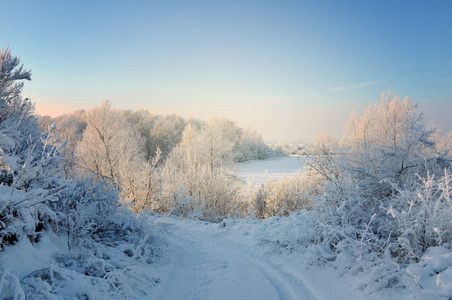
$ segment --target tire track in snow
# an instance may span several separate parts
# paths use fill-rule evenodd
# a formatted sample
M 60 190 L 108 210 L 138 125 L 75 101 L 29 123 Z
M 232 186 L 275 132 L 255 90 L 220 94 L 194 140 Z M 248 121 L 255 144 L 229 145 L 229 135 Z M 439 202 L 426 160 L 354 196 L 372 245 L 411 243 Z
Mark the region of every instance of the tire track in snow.
M 161 219 L 153 225 L 157 231 L 164 233 L 168 243 L 169 256 L 170 262 L 157 270 L 162 276 L 160 284 L 156 287 L 152 298 L 159 299 L 213 299 L 217 300 L 226 299 L 317 299 L 300 278 L 286 272 L 281 268 L 254 255 L 245 249 L 226 243 L 219 238 L 207 233 L 191 229 L 183 228 L 183 224 L 176 225 L 182 221 L 169 218 L 165 218 L 163 223 Z
M 313 293 L 304 283 L 299 277 L 295 277 L 294 274 L 290 274 L 284 271 L 280 268 L 268 262 L 263 263 L 255 258 L 250 258 L 250 261 L 253 261 L 254 265 L 264 274 L 266 274 L 267 278 L 273 285 L 277 291 L 280 299 L 302 299 L 306 300 L 311 299 L 318 299 Z M 277 275 L 274 274 L 276 271 Z
M 171 248 L 173 252 L 170 258 L 169 264 L 163 267 L 162 269 L 164 276 L 160 280 L 159 284 L 154 288 L 152 295 L 152 299 L 190 299 L 190 292 L 182 289 L 180 289 L 176 286 L 173 286 L 173 283 L 178 283 L 188 279 L 184 277 L 184 271 L 189 264 L 190 266 L 190 262 L 184 254 L 184 249 L 176 247 Z

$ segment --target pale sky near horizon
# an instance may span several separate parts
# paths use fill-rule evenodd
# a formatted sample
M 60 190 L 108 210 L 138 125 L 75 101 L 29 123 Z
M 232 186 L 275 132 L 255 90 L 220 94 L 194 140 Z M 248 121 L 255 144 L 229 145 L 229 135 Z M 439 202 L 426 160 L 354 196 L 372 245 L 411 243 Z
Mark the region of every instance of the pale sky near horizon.
M 353 110 L 359 111 L 379 99 L 381 93 L 390 89 L 417 102 L 428 120 L 436 123 L 447 131 L 452 131 L 452 1 L 68 1 L 19 1 L 7 0 L 2 2 L 0 24 L 0 48 L 9 45 L 13 54 L 20 56 L 26 68 L 32 69 L 32 82 L 26 82 L 23 95 L 35 101 L 38 113 L 56 115 L 80 109 L 90 109 L 106 99 L 110 99 L 114 107 L 133 110 L 142 108 L 161 114 L 175 113 L 187 117 L 207 118 L 211 116 L 235 119 L 240 126 L 253 128 L 262 133 L 266 141 L 310 141 L 315 132 L 322 130 L 337 135 Z

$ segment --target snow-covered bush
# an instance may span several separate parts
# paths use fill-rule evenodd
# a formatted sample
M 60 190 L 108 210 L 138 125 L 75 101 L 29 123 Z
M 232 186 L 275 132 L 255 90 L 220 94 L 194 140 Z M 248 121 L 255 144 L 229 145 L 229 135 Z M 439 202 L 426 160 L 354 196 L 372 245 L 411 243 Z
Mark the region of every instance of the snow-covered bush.
M 383 94 L 380 103 L 370 106 L 361 116 L 353 115 L 346 128 L 345 135 L 342 139 L 337 140 L 325 135 L 319 135 L 313 145 L 307 162 L 308 170 L 321 176 L 321 193 L 313 198 L 313 207 L 318 213 L 318 223 L 323 228 L 318 240 L 319 244 L 337 253 L 335 260 L 336 266 L 341 266 L 356 274 L 361 273 L 358 287 L 372 291 L 387 287 L 401 285 L 404 266 L 418 261 L 429 247 L 449 245 L 451 228 L 450 217 L 452 212 L 450 201 L 450 144 L 447 138 L 435 129 L 426 126 L 414 103 L 410 100 Z
M 114 298 L 130 297 L 139 290 L 156 284 L 156 274 L 150 266 L 160 253 L 159 249 L 148 225 L 134 214 L 126 206 L 118 206 L 118 192 L 101 184 L 96 184 L 92 177 L 74 183 L 69 195 L 61 202 L 62 208 L 66 213 L 66 221 L 63 233 L 67 234 L 68 252 L 56 256 L 56 261 L 60 271 L 67 274 L 73 271 L 77 271 L 78 280 L 85 280 L 96 282 L 99 286 L 94 290 L 100 294 L 104 293 Z M 49 282 L 53 289 L 64 283 L 65 279 L 60 282 Z M 35 277 L 42 278 L 42 274 L 35 274 Z
M 371 228 L 373 233 L 386 236 L 392 231 L 383 220 L 388 219 L 387 212 L 383 208 L 402 203 L 397 197 L 402 189 L 409 189 L 416 180 L 422 180 L 428 173 L 441 175 L 442 168 L 450 166 L 448 162 L 447 152 L 439 153 L 434 139 L 435 131 L 427 128 L 422 119 L 422 115 L 416 113 L 416 105 L 408 99 L 402 100 L 397 96 L 391 99 L 389 95 L 383 94 L 381 104 L 375 104 L 368 108 L 361 117 L 353 116 L 347 127 L 346 134 L 338 143 L 330 138 L 323 136 L 319 142 L 314 143 L 315 149 L 307 163 L 310 168 L 325 178 L 323 186 L 324 192 L 318 202 L 323 204 L 318 207 L 326 206 L 337 213 L 341 226 L 350 222 L 356 228 L 363 228 L 374 218 Z
M 91 298 L 127 298 L 133 295 L 145 296 L 148 289 L 156 284 L 157 276 L 150 265 L 160 253 L 150 229 L 144 222 L 140 222 L 129 209 L 117 207 L 117 192 L 113 189 L 105 190 L 103 185 L 96 184 L 91 180 L 73 183 L 59 195 L 60 200 L 54 203 L 54 207 L 49 207 L 42 204 L 38 207 L 40 214 L 43 207 L 49 215 L 54 216 L 53 221 L 56 228 L 37 230 L 33 222 L 37 217 L 33 214 L 35 210 L 23 209 L 27 213 L 25 221 L 16 218 L 16 225 L 28 226 L 28 230 L 36 234 L 28 234 L 26 239 L 18 239 L 18 249 L 28 249 L 18 256 L 14 254 L 15 245 L 8 245 L 4 248 L 9 263 L 3 271 L 0 266 L 0 274 L 4 274 L 0 286 L 0 294 L 23 299 L 28 298 L 49 299 L 86 297 Z M 39 269 L 27 266 L 21 267 L 21 259 L 25 263 L 42 255 L 43 251 L 54 253 L 48 264 L 39 263 Z M 41 245 L 41 240 L 50 239 L 55 243 Z M 19 270 L 24 269 L 32 272 L 21 273 L 15 274 L 17 265 Z M 15 191 L 16 196 L 21 196 L 23 191 Z M 47 250 L 39 250 L 44 246 Z
M 392 96 L 390 92 L 381 96 L 381 103 L 372 105 L 360 116 L 353 115 L 346 127 L 346 134 L 342 141 L 343 167 L 347 173 L 366 185 L 366 192 L 371 197 L 383 198 L 391 191 L 389 181 L 396 183 L 402 182 L 407 178 L 417 175 L 425 176 L 428 171 L 436 171 L 437 163 L 446 159 L 447 153 L 441 153 L 437 151 L 437 144 L 435 140 L 436 129 L 427 127 L 421 114 L 417 112 L 417 105 L 408 98 L 402 99 L 398 96 Z
M 164 213 L 172 213 L 178 215 L 216 222 L 229 215 L 241 216 L 243 205 L 239 198 L 240 182 L 232 171 L 220 167 L 212 171 L 209 165 L 205 165 L 187 162 L 186 166 L 172 165 L 172 156 L 179 152 L 175 151 L 170 156 L 167 161 L 163 170 L 163 186 L 161 206 L 158 211 Z
M 274 216 L 287 216 L 291 213 L 299 210 L 302 208 L 310 208 L 312 196 L 318 193 L 318 183 L 307 173 L 301 173 L 299 172 L 290 177 L 285 176 L 278 180 L 268 180 L 262 185 L 257 188 L 253 188 L 250 192 L 250 201 L 255 217 L 260 218 L 266 218 Z
M 55 196 L 55 191 L 42 189 L 34 189 L 28 192 L 10 187 L 6 186 L 0 186 L 0 203 L 1 207 L 0 216 L 0 252 L 6 247 L 17 243 L 22 239 L 27 239 L 34 243 L 39 241 L 40 232 L 44 230 L 56 231 L 57 224 L 61 215 L 56 211 L 52 207 L 53 202 L 58 201 L 58 197 Z
M 398 189 L 398 194 L 391 200 L 391 204 L 387 213 L 397 221 L 397 239 L 387 247 L 392 256 L 397 258 L 401 262 L 408 263 L 412 261 L 416 261 L 431 247 L 447 245 L 451 245 L 452 241 L 452 176 L 449 170 L 445 170 L 445 174 L 441 176 L 428 175 L 427 177 L 414 181 L 411 186 Z
M 305 160 L 306 166 L 305 170 L 312 173 L 315 173 L 323 178 L 323 181 L 332 181 L 337 178 L 341 172 L 340 156 L 338 154 L 342 152 L 340 151 L 338 139 L 323 132 L 319 132 L 315 134 L 314 141 L 307 150 L 307 159 Z
M 30 78 L 30 72 L 19 66 L 20 62 L 18 58 L 11 55 L 9 49 L 0 50 L 0 169 L 1 173 L 0 180 L 1 185 L 0 200 L 0 251 L 6 246 L 16 243 L 21 239 L 27 238 L 34 242 L 38 240 L 38 233 L 43 230 L 55 229 L 59 214 L 53 208 L 53 202 L 59 200 L 57 196 L 64 188 L 64 183 L 55 176 L 55 171 L 58 160 L 58 148 L 48 144 L 48 136 L 40 134 L 36 120 L 32 113 L 35 106 L 27 99 L 22 99 L 21 92 L 23 84 L 16 81 Z

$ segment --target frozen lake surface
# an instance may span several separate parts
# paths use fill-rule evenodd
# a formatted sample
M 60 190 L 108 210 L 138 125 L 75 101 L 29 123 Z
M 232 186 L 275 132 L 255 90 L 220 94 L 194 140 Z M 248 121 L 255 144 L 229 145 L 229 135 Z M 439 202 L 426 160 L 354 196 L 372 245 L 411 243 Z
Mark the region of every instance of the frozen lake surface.
M 254 185 L 259 185 L 263 184 L 266 180 L 273 179 L 279 179 L 286 175 L 287 176 L 293 176 L 294 173 L 302 169 L 303 169 L 303 157 L 295 156 L 286 156 L 282 157 L 278 157 L 265 160 L 250 161 L 238 164 L 238 173 L 240 177 L 248 182 L 252 182 L 254 180 Z

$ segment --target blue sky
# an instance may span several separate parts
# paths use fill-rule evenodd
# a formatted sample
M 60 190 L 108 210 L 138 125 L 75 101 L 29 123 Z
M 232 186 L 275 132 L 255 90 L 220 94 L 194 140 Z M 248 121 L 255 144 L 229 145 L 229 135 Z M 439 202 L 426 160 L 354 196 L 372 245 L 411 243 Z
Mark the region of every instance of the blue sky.
M 449 132 L 452 128 L 452 3 L 448 1 L 126 1 L 8 1 L 2 3 L 0 46 L 10 45 L 13 53 L 20 56 L 26 67 L 32 69 L 32 81 L 26 84 L 23 95 L 34 99 L 39 113 L 56 115 L 83 108 L 88 109 L 109 98 L 115 107 L 130 109 L 144 108 L 157 113 L 174 113 L 189 117 L 227 117 L 261 132 L 266 140 L 279 141 L 311 140 L 314 132 L 322 130 L 339 135 L 343 125 L 353 110 L 361 110 L 378 99 L 381 93 L 389 88 L 418 102 L 429 121 L 433 120 Z

